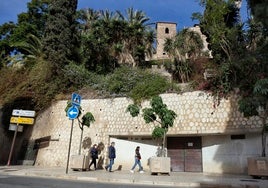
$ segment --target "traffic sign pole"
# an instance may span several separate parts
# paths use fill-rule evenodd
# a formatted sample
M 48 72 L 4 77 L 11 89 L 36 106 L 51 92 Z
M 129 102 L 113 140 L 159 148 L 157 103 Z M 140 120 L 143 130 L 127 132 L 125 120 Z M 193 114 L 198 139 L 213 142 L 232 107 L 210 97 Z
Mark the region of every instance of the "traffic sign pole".
M 17 123 L 16 129 L 14 133 L 13 139 L 10 152 L 8 160 L 7 166 L 9 166 L 11 161 L 12 156 L 14 147 L 17 134 L 18 130 L 19 123 L 18 125 Z
M 73 126 L 74 120 L 72 119 L 71 131 L 70 135 L 69 146 L 68 152 L 67 163 L 66 170 L 66 174 L 68 174 L 69 161 L 70 155 L 71 144 L 72 138 Z
M 71 146 L 72 136 L 74 120 L 75 119 L 77 118 L 79 114 L 79 110 L 78 107 L 80 107 L 81 100 L 81 96 L 75 93 L 73 93 L 72 96 L 72 107 L 69 108 L 67 112 L 67 116 L 68 116 L 70 120 L 72 120 L 71 130 L 69 144 L 68 154 L 67 161 L 66 170 L 66 174 L 68 174 L 69 161 L 70 155 Z
M 16 126 L 12 142 L 10 151 L 8 160 L 7 165 L 8 166 L 10 165 L 13 152 L 16 138 L 19 127 L 19 124 L 34 124 L 34 119 L 32 118 L 24 118 L 27 117 L 34 117 L 35 115 L 35 111 L 25 110 L 23 110 L 13 109 L 12 114 L 13 116 L 17 116 L 15 117 L 11 117 L 10 122 L 11 123 L 16 123 Z M 21 117 L 22 116 L 24 117 Z

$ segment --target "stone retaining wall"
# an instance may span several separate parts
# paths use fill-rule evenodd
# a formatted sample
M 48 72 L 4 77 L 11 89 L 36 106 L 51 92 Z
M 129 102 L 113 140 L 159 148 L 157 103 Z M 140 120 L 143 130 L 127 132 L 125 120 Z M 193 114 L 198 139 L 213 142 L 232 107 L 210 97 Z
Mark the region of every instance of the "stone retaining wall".
M 261 126 L 261 122 L 258 117 L 244 118 L 242 114 L 238 111 L 237 100 L 237 96 L 230 97 L 228 100 L 224 99 L 220 100 L 220 105 L 215 108 L 213 98 L 203 92 L 197 91 L 180 94 L 161 94 L 163 102 L 168 105 L 168 108 L 175 111 L 177 115 L 174 125 L 168 132 L 168 136 L 197 135 L 238 134 L 260 132 Z M 83 134 L 82 154 L 87 154 L 89 146 L 93 143 L 98 143 L 102 142 L 105 146 L 109 146 L 110 137 L 123 137 L 121 136 L 132 137 L 143 136 L 150 137 L 154 124 L 146 124 L 141 116 L 133 118 L 126 110 L 127 106 L 132 103 L 132 100 L 127 98 L 101 99 L 82 99 L 81 105 L 83 113 L 90 112 L 94 115 L 96 121 L 92 124 L 90 128 L 85 127 Z M 44 147 L 39 149 L 36 164 L 48 166 L 62 166 L 66 165 L 68 148 L 70 139 L 71 121 L 67 118 L 64 110 L 68 101 L 58 101 L 36 118 L 36 122 L 32 134 L 31 139 L 37 139 L 48 136 L 51 136 L 52 141 L 49 142 L 49 146 Z M 78 154 L 79 150 L 81 133 L 77 120 L 74 120 L 74 126 L 71 147 L 71 155 Z M 106 147 L 100 155 L 106 159 Z M 148 100 L 141 105 L 144 107 L 150 105 Z

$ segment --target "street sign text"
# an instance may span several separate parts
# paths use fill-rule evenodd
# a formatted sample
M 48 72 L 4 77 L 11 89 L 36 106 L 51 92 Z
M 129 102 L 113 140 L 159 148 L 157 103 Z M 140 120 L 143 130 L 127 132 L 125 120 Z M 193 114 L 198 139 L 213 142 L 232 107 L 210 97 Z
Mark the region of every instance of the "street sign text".
M 23 124 L 27 124 L 31 125 L 34 124 L 34 118 L 30 118 L 18 117 L 11 117 L 10 122 L 10 123 Z
M 31 117 L 35 117 L 35 111 L 25 110 L 23 110 L 13 109 L 12 114 L 14 116 L 18 116 Z

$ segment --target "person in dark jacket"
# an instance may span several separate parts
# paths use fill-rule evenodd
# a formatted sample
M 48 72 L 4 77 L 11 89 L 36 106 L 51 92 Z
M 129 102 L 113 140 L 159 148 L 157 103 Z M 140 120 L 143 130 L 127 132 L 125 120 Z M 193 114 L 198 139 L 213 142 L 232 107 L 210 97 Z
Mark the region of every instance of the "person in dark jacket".
M 138 145 L 135 150 L 135 161 L 133 166 L 130 171 L 132 173 L 134 173 L 134 170 L 137 164 L 139 167 L 139 171 L 140 173 L 144 173 L 143 168 L 141 164 L 141 160 L 140 162 L 141 159 L 140 148 Z
M 97 144 L 94 144 L 90 151 L 91 156 L 92 160 L 90 164 L 89 165 L 89 171 L 92 164 L 94 165 L 94 167 L 95 171 L 97 169 L 96 162 L 97 158 L 98 160 L 98 155 Z
M 106 171 L 112 172 L 112 165 L 114 164 L 114 160 L 116 157 L 116 151 L 114 145 L 115 147 L 115 142 L 111 142 L 111 144 L 108 149 L 108 156 L 110 160 L 110 163 L 106 166 L 105 167 Z

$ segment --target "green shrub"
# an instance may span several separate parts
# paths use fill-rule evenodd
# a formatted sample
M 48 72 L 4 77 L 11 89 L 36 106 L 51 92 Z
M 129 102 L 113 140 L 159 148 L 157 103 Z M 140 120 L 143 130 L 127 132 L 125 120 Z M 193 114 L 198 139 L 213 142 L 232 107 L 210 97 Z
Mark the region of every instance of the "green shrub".
M 69 63 L 69 64 L 65 66 L 63 70 L 65 79 L 68 79 L 70 82 L 78 87 L 85 86 L 83 85 L 88 84 L 88 82 L 90 79 L 89 71 L 87 71 L 85 67 L 82 65 L 78 65 L 74 63 Z
M 136 83 L 135 87 L 133 88 L 129 94 L 129 95 L 136 103 L 140 103 L 143 100 L 151 98 L 153 96 L 160 95 L 158 94 L 165 93 L 170 87 L 171 89 L 171 84 L 163 77 L 159 75 L 154 74 L 150 74 L 145 77 L 141 81 Z
M 106 77 L 106 87 L 111 94 L 120 94 L 120 93 L 125 95 L 131 91 L 139 81 L 143 79 L 144 75 L 143 71 L 139 69 L 128 67 L 123 67 L 116 69 L 114 72 Z
M 114 72 L 106 76 L 99 85 L 98 90 L 104 93 L 108 93 L 112 96 L 127 96 L 132 98 L 136 102 L 140 102 L 145 99 L 148 99 L 153 96 L 164 92 L 171 87 L 170 83 L 163 77 L 159 75 L 151 73 L 151 72 L 137 68 L 129 67 L 124 66 L 124 67 L 117 68 Z

